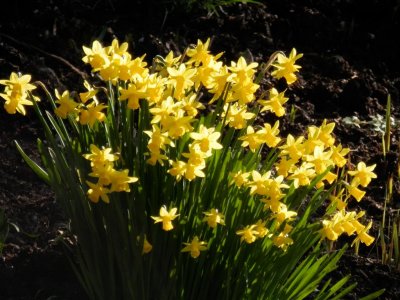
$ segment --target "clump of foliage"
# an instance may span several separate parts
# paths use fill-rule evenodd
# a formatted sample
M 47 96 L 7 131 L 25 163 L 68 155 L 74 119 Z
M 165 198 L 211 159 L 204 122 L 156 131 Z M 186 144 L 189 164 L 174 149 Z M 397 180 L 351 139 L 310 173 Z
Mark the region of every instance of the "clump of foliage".
M 303 56 L 293 49 L 288 56 L 281 52 L 272 54 L 270 60 L 260 68 L 257 62 L 248 62 L 242 57 L 228 65 L 221 60 L 222 53 L 214 55 L 209 52 L 210 39 L 188 48 L 181 57 L 171 52 L 165 57 L 157 56 L 149 66 L 144 57 L 132 57 L 128 50 L 128 44 L 115 40 L 107 47 L 94 40 L 92 47 L 84 47 L 84 61 L 93 68 L 93 83 L 84 82 L 85 91 L 74 93 L 67 90 L 50 93 L 42 83 L 30 84 L 31 76 L 12 73 L 9 79 L 0 81 L 6 88 L 0 96 L 5 100 L 4 107 L 8 113 L 26 113 L 25 105 L 32 106 L 44 129 L 46 141 L 38 140 L 38 147 L 42 160 L 41 165 L 31 160 L 17 143 L 18 150 L 36 173 L 52 187 L 60 204 L 70 220 L 71 232 L 76 237 L 77 247 L 73 260 L 76 273 L 89 297 L 95 299 L 303 299 L 311 295 L 316 299 L 338 299 L 350 291 L 355 285 L 346 286 L 348 276 L 335 283 L 323 279 L 335 268 L 346 247 L 326 253 L 326 242 L 335 241 L 343 234 L 355 237 L 352 245 L 371 244 L 375 239 L 367 233 L 372 223 L 364 223 L 364 212 L 348 211 L 348 201 L 361 201 L 365 194 L 364 188 L 377 176 L 373 172 L 375 165 L 369 166 L 360 161 L 351 171 L 346 168 L 348 149 L 336 143 L 333 133 L 335 124 L 324 121 L 319 126 L 311 125 L 303 136 L 280 136 L 279 118 L 286 114 L 285 103 L 290 99 L 271 85 L 266 94 L 260 94 L 260 79 L 265 76 L 284 78 L 289 85 L 295 82 L 300 68 L 295 62 Z M 37 86 L 44 90 L 52 109 L 46 112 L 33 94 Z M 266 122 L 259 116 L 266 113 L 277 118 L 273 123 Z M 325 215 L 316 212 L 325 206 Z

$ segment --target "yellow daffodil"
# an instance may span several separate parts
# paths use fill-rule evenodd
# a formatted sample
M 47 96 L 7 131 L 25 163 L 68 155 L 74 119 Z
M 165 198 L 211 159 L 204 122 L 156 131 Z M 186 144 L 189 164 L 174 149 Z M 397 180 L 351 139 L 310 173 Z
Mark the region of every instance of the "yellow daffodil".
M 245 172 L 239 171 L 231 174 L 233 178 L 231 183 L 233 183 L 238 187 L 240 187 L 249 182 L 248 177 L 249 179 L 250 173 L 251 172 Z
M 346 184 L 346 187 L 350 195 L 354 197 L 359 203 L 365 195 L 367 193 L 358 188 L 360 182 L 358 179 L 354 179 L 350 184 Z
M 205 159 L 207 156 L 201 149 L 199 144 L 195 144 L 193 143 L 189 145 L 189 152 L 182 153 L 182 156 L 188 159 L 188 163 L 193 165 L 196 166 L 205 165 Z
M 87 183 L 90 188 L 87 193 L 89 200 L 95 203 L 98 203 L 100 197 L 102 201 L 106 203 L 109 203 L 109 198 L 108 194 L 110 193 L 110 190 L 102 185 L 102 184 L 97 183 L 97 184 L 87 181 Z
M 179 216 L 179 214 L 176 214 L 177 210 L 177 208 L 172 208 L 169 212 L 167 209 L 165 205 L 160 208 L 159 216 L 151 216 L 151 217 L 154 221 L 154 223 L 157 223 L 162 222 L 162 229 L 166 231 L 169 231 L 173 229 L 174 228 L 172 222 L 173 220 Z
M 171 166 L 171 167 L 167 172 L 171 175 L 175 177 L 177 181 L 181 181 L 179 180 L 184 176 L 186 169 L 186 163 L 183 161 L 178 160 L 174 161 L 170 160 L 169 162 Z
M 210 211 L 204 212 L 205 216 L 203 219 L 203 222 L 207 222 L 208 225 L 212 228 L 216 228 L 218 223 L 219 224 L 223 225 L 225 224 L 224 219 L 224 215 L 219 212 L 218 209 L 213 208 Z
M 197 177 L 205 177 L 205 173 L 202 171 L 205 167 L 205 163 L 201 164 L 200 165 L 187 163 L 185 166 L 185 170 L 184 177 L 188 180 L 190 181 L 195 179 Z
M 290 53 L 289 57 L 286 57 L 284 54 L 280 53 L 277 56 L 277 62 L 272 65 L 276 68 L 271 74 L 271 75 L 278 79 L 284 77 L 289 85 L 293 83 L 297 80 L 297 77 L 295 73 L 301 68 L 300 66 L 295 64 L 297 60 L 303 56 L 303 54 L 297 54 L 296 48 L 295 50 L 294 47 Z
M 55 109 L 55 111 L 56 115 L 64 119 L 67 118 L 68 114 L 72 113 L 77 112 L 77 108 L 79 104 L 73 100 L 70 96 L 69 91 L 64 91 L 60 96 L 60 94 L 57 89 L 56 91 L 55 89 L 55 94 L 57 99 L 55 102 L 60 105 Z
M 341 144 L 340 144 L 336 146 L 332 145 L 331 148 L 332 152 L 332 156 L 331 158 L 335 165 L 341 168 L 342 167 L 346 164 L 347 161 L 345 157 L 350 151 L 350 149 L 348 148 L 343 148 Z
M 289 245 L 293 244 L 293 241 L 289 236 L 290 231 L 294 228 L 288 224 L 285 224 L 284 230 L 276 236 L 273 236 L 272 239 L 273 242 L 276 247 L 280 248 L 284 251 L 286 251 Z
M 186 54 L 190 58 L 188 62 L 187 63 L 189 64 L 194 63 L 195 66 L 199 66 L 201 63 L 205 63 L 209 58 L 209 57 L 213 55 L 209 54 L 208 48 L 210 43 L 210 38 L 208 38 L 204 44 L 201 40 L 197 40 L 197 45 L 193 48 L 191 48 L 187 49 Z
M 207 246 L 206 248 L 207 243 L 203 241 L 200 241 L 198 237 L 196 235 L 190 243 L 184 243 L 185 247 L 180 251 L 183 252 L 190 252 L 191 257 L 193 258 L 197 258 L 200 254 L 201 251 L 203 251 L 207 250 Z
M 146 254 L 150 253 L 153 247 L 148 240 L 145 234 L 143 242 L 142 254 Z
M 84 103 L 84 104 L 89 100 L 93 98 L 94 98 L 98 91 L 99 90 L 94 89 L 85 79 L 84 83 L 84 87 L 87 89 L 87 92 L 85 92 L 79 93 L 79 97 L 82 103 Z
M 370 183 L 372 178 L 377 178 L 377 175 L 373 172 L 374 168 L 375 170 L 376 164 L 369 166 L 365 166 L 367 165 L 363 162 L 359 162 L 357 165 L 357 170 L 353 171 L 348 171 L 347 173 L 352 176 L 356 179 L 357 179 L 360 185 L 364 187 L 367 187 L 369 183 Z
M 293 217 L 297 216 L 297 213 L 293 211 L 289 211 L 284 203 L 281 203 L 279 209 L 278 213 L 276 213 L 272 216 L 278 223 L 279 224 L 283 223 L 286 219 L 288 221 L 292 220 Z
M 258 63 L 254 62 L 253 62 L 248 65 L 244 57 L 240 57 L 237 62 L 231 62 L 231 67 L 229 68 L 232 73 L 236 74 L 235 79 L 238 82 L 242 83 L 247 82 L 247 81 L 252 79 L 256 71 L 257 66 L 258 68 Z
M 335 143 L 335 139 L 332 135 L 335 125 L 336 124 L 332 122 L 328 124 L 326 119 L 324 119 L 323 122 L 319 128 L 318 135 L 317 139 L 323 142 L 325 146 L 325 147 L 329 147 L 333 145 Z
M 242 147 L 246 147 L 248 146 L 252 152 L 255 152 L 263 142 L 260 138 L 260 136 L 255 132 L 253 127 L 252 126 L 248 126 L 246 130 L 246 134 L 238 139 L 243 141 L 241 145 Z
M 220 98 L 225 90 L 228 84 L 232 83 L 233 79 L 236 75 L 237 74 L 233 74 L 229 71 L 229 67 L 225 65 L 222 65 L 219 69 L 211 73 L 210 76 L 208 83 L 206 87 L 213 96 L 209 103 L 211 104 L 212 103 Z
M 315 176 L 315 171 L 310 163 L 304 163 L 299 167 L 294 169 L 293 173 L 289 176 L 288 177 L 289 180 L 293 180 L 294 187 L 297 188 L 300 186 L 305 186 L 309 185 L 311 181 Z
M 278 148 L 282 150 L 280 154 L 281 155 L 289 155 L 292 160 L 296 161 L 303 156 L 304 147 L 302 143 L 304 139 L 304 137 L 302 136 L 296 139 L 290 134 L 288 134 L 285 144 Z
M 250 194 L 267 195 L 269 188 L 270 184 L 273 180 L 269 177 L 271 176 L 271 171 L 269 171 L 261 175 L 258 171 L 254 170 L 253 170 L 251 174 L 252 176 L 252 180 L 247 183 L 249 184 L 247 184 L 250 188 Z
M 105 50 L 99 41 L 95 40 L 92 45 L 92 48 L 90 48 L 83 46 L 83 50 L 86 55 L 87 56 L 84 56 L 82 60 L 86 63 L 90 64 L 94 70 L 97 70 L 101 68 L 106 64 L 107 58 L 107 54 Z
M 0 97 L 2 97 L 5 101 L 4 107 L 8 114 L 14 114 L 17 112 L 25 116 L 26 112 L 24 105 L 33 105 L 32 101 L 28 97 L 28 92 L 37 88 L 34 85 L 30 84 L 31 76 L 29 75 L 23 75 L 19 76 L 17 73 L 12 72 L 8 80 L 0 80 L 0 84 L 5 85 L 4 93 L 0 93 Z M 33 97 L 33 100 L 38 101 L 40 100 L 36 97 Z
M 130 188 L 129 183 L 133 183 L 138 181 L 138 177 L 131 177 L 128 175 L 129 171 L 130 170 L 126 169 L 122 171 L 119 171 L 115 170 L 110 174 L 109 178 L 111 186 L 111 191 L 114 192 L 122 192 L 122 191 L 126 192 L 130 192 Z
M 201 151 L 207 154 L 207 156 L 211 155 L 211 150 L 216 149 L 216 150 L 221 149 L 222 149 L 222 145 L 217 142 L 221 134 L 220 132 L 215 132 L 215 128 L 214 127 L 210 128 L 206 128 L 204 125 L 200 125 L 198 132 L 194 132 L 190 133 L 190 137 L 195 140 L 195 144 L 199 145 Z
M 102 112 L 103 109 L 107 108 L 107 106 L 103 104 L 99 104 L 97 105 L 93 102 L 85 106 L 79 110 L 79 120 L 80 124 L 84 125 L 88 124 L 91 127 L 93 127 L 96 121 L 100 122 L 104 121 L 106 117 L 105 113 Z
M 86 158 L 86 159 L 91 161 L 91 166 L 99 165 L 103 165 L 109 162 L 112 162 L 118 159 L 118 156 L 114 154 L 111 154 L 112 149 L 111 148 L 99 149 L 96 145 L 92 144 L 91 143 L 90 148 L 91 153 L 82 155 Z
M 296 168 L 296 164 L 297 160 L 293 159 L 289 159 L 286 157 L 282 157 L 275 166 L 277 171 L 277 174 L 284 177 L 287 177 L 289 173 L 293 173 L 294 172 Z
M 312 155 L 305 155 L 305 160 L 311 164 L 312 164 L 317 174 L 320 174 L 326 171 L 327 168 L 333 165 L 333 161 L 331 159 L 332 151 L 330 150 L 324 152 L 324 147 L 322 146 L 316 146 Z
M 173 96 L 178 99 L 183 95 L 185 90 L 188 89 L 194 85 L 192 78 L 196 73 L 196 69 L 186 68 L 185 64 L 181 64 L 178 69 L 173 68 L 168 66 L 167 70 L 169 75 L 169 79 L 168 83 L 172 85 L 174 89 L 174 94 Z
M 133 110 L 139 109 L 140 105 L 139 100 L 143 98 L 144 98 L 145 92 L 144 94 L 145 88 L 137 84 L 131 83 L 130 82 L 127 89 L 121 89 L 120 92 L 121 94 L 119 98 L 120 101 L 128 100 L 127 107 Z
M 242 129 L 246 127 L 247 121 L 253 119 L 255 116 L 255 114 L 247 111 L 247 106 L 245 105 L 240 106 L 238 103 L 234 103 L 230 105 L 226 104 L 224 109 L 225 109 L 224 117 L 226 114 L 226 119 L 230 127 L 232 127 L 236 129 Z
M 180 108 L 184 110 L 188 116 L 193 117 L 197 116 L 198 112 L 199 109 L 203 109 L 205 108 L 203 104 L 197 100 L 196 101 L 197 96 L 198 95 L 194 93 L 187 96 L 183 97 L 179 103 Z
M 233 83 L 232 86 L 231 90 L 232 94 L 231 95 L 230 102 L 234 101 L 238 101 L 239 105 L 245 105 L 251 102 L 255 99 L 255 93 L 259 87 L 259 85 L 250 80 L 248 80 L 243 82 L 237 83 Z
M 374 242 L 375 238 L 371 236 L 367 233 L 368 231 L 372 226 L 372 221 L 370 221 L 368 225 L 364 227 L 364 229 L 360 232 L 358 234 L 356 238 L 352 243 L 352 247 L 355 243 L 361 242 L 360 241 L 366 245 L 367 246 L 369 246 Z
M 258 227 L 255 225 L 247 225 L 244 229 L 236 231 L 236 234 L 242 237 L 239 239 L 242 241 L 244 241 L 249 244 L 254 242 L 256 239 L 259 233 L 256 229 Z
M 255 227 L 254 229 L 258 233 L 256 234 L 257 238 L 262 238 L 266 236 L 270 237 L 271 235 L 270 233 L 269 235 L 269 230 L 265 227 L 266 223 L 266 221 L 264 221 L 260 219 L 260 221 L 259 219 L 255 225 L 254 223 Z
M 257 135 L 260 141 L 261 141 L 271 148 L 275 147 L 281 140 L 280 136 L 279 138 L 278 136 L 279 132 L 279 121 L 276 121 L 273 127 L 268 123 L 264 123 L 264 127 L 261 130 L 257 131 Z
M 260 112 L 266 111 L 270 111 L 274 113 L 277 117 L 282 117 L 285 113 L 285 108 L 282 106 L 290 99 L 286 97 L 285 98 L 284 92 L 279 93 L 275 88 L 272 88 L 269 92 L 269 100 L 263 100 L 261 99 L 257 101 L 262 107 Z

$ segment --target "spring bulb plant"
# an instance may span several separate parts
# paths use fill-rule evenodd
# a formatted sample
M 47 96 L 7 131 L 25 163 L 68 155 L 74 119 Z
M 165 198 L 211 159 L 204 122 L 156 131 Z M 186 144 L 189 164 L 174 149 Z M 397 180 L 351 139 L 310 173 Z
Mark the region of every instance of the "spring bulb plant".
M 335 124 L 324 120 L 320 125 L 310 125 L 302 136 L 280 135 L 280 118 L 286 114 L 285 105 L 290 98 L 271 84 L 281 77 L 290 85 L 296 82 L 300 67 L 296 62 L 303 56 L 293 49 L 287 57 L 283 52 L 275 52 L 267 63 L 247 62 L 242 56 L 228 64 L 223 61 L 221 54 L 211 54 L 209 40 L 190 47 L 181 55 L 156 56 L 149 65 L 144 56 L 134 57 L 128 51 L 128 44 L 114 40 L 108 47 L 95 40 L 91 47 L 83 47 L 83 61 L 92 68 L 92 80 L 84 82 L 81 91 L 56 90 L 52 94 L 41 82 L 31 82 L 31 76 L 12 73 L 9 79 L 2 80 L 4 107 L 8 113 L 26 115 L 26 106 L 32 106 L 44 129 L 44 139 L 37 140 L 42 162 L 32 161 L 16 142 L 18 150 L 29 165 L 55 192 L 57 200 L 70 221 L 70 231 L 77 241 L 71 258 L 73 267 L 89 299 L 303 299 L 310 296 L 316 299 L 339 299 L 355 286 L 347 284 L 348 276 L 335 283 L 325 279 L 335 268 L 346 246 L 333 250 L 329 246 L 343 234 L 354 237 L 352 245 L 371 245 L 375 238 L 367 233 L 373 223 L 367 221 L 363 211 L 352 211 L 347 208 L 349 202 L 363 200 L 365 189 L 374 177 L 374 166 L 359 162 L 355 166 L 346 159 L 350 149 L 336 143 L 333 132 Z M 269 79 L 261 88 L 260 82 L 265 76 Z M 273 123 L 263 120 L 266 115 Z

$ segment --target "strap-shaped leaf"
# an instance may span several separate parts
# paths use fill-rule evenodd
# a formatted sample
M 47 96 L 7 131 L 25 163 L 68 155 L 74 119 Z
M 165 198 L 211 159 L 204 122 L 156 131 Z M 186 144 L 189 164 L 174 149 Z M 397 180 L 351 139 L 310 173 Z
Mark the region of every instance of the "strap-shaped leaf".
M 24 151 L 17 141 L 14 141 L 15 144 L 17 149 L 21 155 L 24 160 L 35 173 L 43 180 L 48 184 L 50 184 L 49 176 L 47 172 L 29 157 Z

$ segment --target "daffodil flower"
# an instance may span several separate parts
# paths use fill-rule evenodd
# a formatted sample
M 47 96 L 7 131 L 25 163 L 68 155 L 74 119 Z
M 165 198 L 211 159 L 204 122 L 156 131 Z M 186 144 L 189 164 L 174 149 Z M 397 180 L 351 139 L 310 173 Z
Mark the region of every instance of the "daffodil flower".
M 185 247 L 180 251 L 183 252 L 190 252 L 191 257 L 196 258 L 200 255 L 200 251 L 202 251 L 207 250 L 207 246 L 206 248 L 207 243 L 203 241 L 200 241 L 198 237 L 196 235 L 190 243 L 184 243 Z
M 153 223 L 157 223 L 162 222 L 162 226 L 163 230 L 168 231 L 172 230 L 174 228 L 172 222 L 173 220 L 179 216 L 179 214 L 176 214 L 177 210 L 177 208 L 172 208 L 169 212 L 167 209 L 165 205 L 160 208 L 159 216 L 151 216 L 151 217 L 155 222 Z

